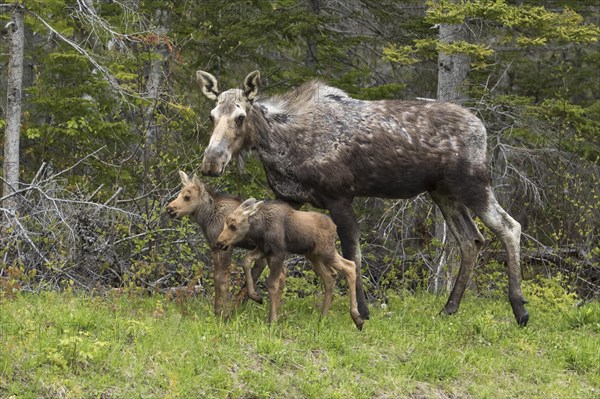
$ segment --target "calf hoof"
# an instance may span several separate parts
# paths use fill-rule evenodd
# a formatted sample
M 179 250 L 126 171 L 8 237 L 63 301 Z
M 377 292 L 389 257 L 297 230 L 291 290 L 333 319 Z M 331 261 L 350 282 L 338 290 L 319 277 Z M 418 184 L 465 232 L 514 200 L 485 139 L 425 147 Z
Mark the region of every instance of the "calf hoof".
M 363 331 L 362 330 L 364 323 L 364 321 L 359 316 L 359 318 L 354 320 L 354 322 L 356 326 L 359 331 Z
M 248 294 L 249 298 L 254 301 L 260 304 L 263 304 L 263 297 L 260 295 L 256 294 L 254 295 Z
M 354 312 L 351 312 L 351 316 L 358 330 L 361 331 L 364 324 L 364 321 L 359 314 L 355 314 Z

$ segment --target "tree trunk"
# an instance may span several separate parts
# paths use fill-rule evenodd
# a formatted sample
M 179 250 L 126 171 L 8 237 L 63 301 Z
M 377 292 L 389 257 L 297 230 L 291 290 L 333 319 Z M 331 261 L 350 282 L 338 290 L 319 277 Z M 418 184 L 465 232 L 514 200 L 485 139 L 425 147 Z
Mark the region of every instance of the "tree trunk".
M 8 26 L 10 33 L 10 47 L 8 71 L 6 123 L 4 149 L 3 174 L 4 179 L 3 186 L 3 196 L 5 197 L 18 190 L 19 178 L 19 162 L 20 134 L 22 99 L 21 93 L 22 87 L 24 52 L 24 35 L 23 8 L 17 5 L 13 7 L 12 15 L 12 19 Z M 17 202 L 16 197 L 5 198 L 3 206 L 8 209 L 17 210 Z
M 317 43 L 316 36 L 310 33 L 307 37 L 307 49 L 305 59 L 305 66 L 315 72 L 318 65 L 318 47 Z M 320 13 L 320 0 L 308 0 L 309 11 L 313 14 L 318 17 Z
M 466 79 L 469 71 L 470 63 L 469 57 L 464 54 L 448 54 L 440 52 L 438 58 L 438 78 L 437 97 L 438 101 L 461 103 L 466 99 L 462 86 Z M 458 267 L 456 260 L 448 256 L 447 242 L 450 235 L 446 223 L 440 210 L 436 206 L 435 210 L 434 235 L 439 246 L 438 253 L 434 258 L 433 275 L 429 285 L 430 290 L 437 295 L 450 286 L 450 278 Z M 467 39 L 465 25 L 440 24 L 439 29 L 439 40 L 443 43 L 450 43 Z
M 168 54 L 168 50 L 164 44 L 157 44 L 153 50 L 153 57 L 149 66 L 148 78 L 146 84 L 145 94 L 144 96 L 148 102 L 148 104 L 143 111 L 144 141 L 144 150 L 143 157 L 144 169 L 143 188 L 144 194 L 148 194 L 151 190 L 150 185 L 152 180 L 150 176 L 150 167 L 153 161 L 155 153 L 155 145 L 158 138 L 159 130 L 158 121 L 156 117 L 156 112 L 160 102 L 161 88 L 163 81 L 164 68 L 166 67 L 166 62 Z M 145 206 L 147 214 L 149 214 L 149 202 L 150 198 L 146 197 Z
M 438 101 L 447 101 L 457 103 L 462 103 L 466 99 L 462 85 L 466 79 L 470 68 L 470 60 L 468 56 L 464 54 L 448 54 L 440 52 L 438 58 L 438 78 L 437 97 Z M 464 25 L 459 25 L 441 24 L 439 27 L 439 41 L 443 43 L 450 43 L 458 41 L 462 41 L 466 39 L 466 30 Z

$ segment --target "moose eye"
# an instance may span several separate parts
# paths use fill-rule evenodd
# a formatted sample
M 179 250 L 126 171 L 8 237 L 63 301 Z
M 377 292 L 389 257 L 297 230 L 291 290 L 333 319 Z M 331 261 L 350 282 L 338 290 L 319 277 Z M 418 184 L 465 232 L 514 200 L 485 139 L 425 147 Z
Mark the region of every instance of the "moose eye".
M 235 225 L 231 224 L 230 226 L 229 224 L 229 229 L 232 231 L 236 231 L 237 227 Z
M 191 197 L 189 195 L 185 195 L 184 197 L 184 201 L 190 201 Z
M 245 116 L 244 115 L 240 115 L 236 118 L 236 122 L 238 126 L 241 126 L 245 118 Z

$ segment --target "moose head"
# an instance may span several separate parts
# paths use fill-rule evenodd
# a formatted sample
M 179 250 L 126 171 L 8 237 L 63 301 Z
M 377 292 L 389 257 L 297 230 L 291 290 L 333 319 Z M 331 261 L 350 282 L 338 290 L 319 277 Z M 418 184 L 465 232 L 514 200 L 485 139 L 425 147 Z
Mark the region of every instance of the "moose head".
M 224 92 L 219 92 L 217 79 L 210 73 L 198 70 L 196 75 L 204 95 L 208 98 L 216 102 L 216 106 L 211 110 L 210 116 L 214 127 L 208 146 L 205 151 L 204 158 L 201 169 L 202 174 L 210 176 L 219 176 L 223 174 L 231 159 L 238 156 L 247 143 L 248 137 L 246 118 L 259 91 L 260 85 L 260 74 L 258 70 L 250 73 L 243 82 L 243 89 L 231 89 Z

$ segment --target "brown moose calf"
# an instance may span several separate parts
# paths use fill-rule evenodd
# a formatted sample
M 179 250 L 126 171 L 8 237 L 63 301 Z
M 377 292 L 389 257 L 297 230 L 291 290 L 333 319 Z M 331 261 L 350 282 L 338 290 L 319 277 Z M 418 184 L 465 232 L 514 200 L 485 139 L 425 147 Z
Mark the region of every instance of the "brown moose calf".
M 276 321 L 279 310 L 284 281 L 284 262 L 286 255 L 291 253 L 303 255 L 311 262 L 316 273 L 322 278 L 324 287 L 324 296 L 321 316 L 326 316 L 331 305 L 336 272 L 340 272 L 345 276 L 348 286 L 350 298 L 350 314 L 358 330 L 362 329 L 363 323 L 358 311 L 356 295 L 356 270 L 354 262 L 344 259 L 335 249 L 336 226 L 329 217 L 321 213 L 297 211 L 285 203 L 257 201 L 252 198 L 245 201 L 236 209 L 226 217 L 224 227 L 217 241 L 217 245 L 224 250 L 229 250 L 231 246 L 245 240 L 250 240 L 256 244 L 256 250 L 250 253 L 249 258 L 258 259 L 267 257 L 270 271 L 267 283 L 270 305 L 269 321 Z M 248 286 L 252 285 L 250 276 Z M 248 269 L 246 265 L 245 270 L 248 276 Z
M 168 204 L 167 211 L 170 217 L 178 219 L 188 216 L 199 225 L 211 248 L 214 272 L 215 296 L 214 312 L 218 316 L 224 315 L 224 308 L 227 302 L 227 293 L 230 285 L 229 278 L 229 270 L 232 254 L 232 247 L 225 251 L 218 249 L 215 244 L 224 224 L 226 216 L 241 204 L 241 199 L 227 194 L 214 192 L 204 185 L 195 174 L 191 179 L 184 171 L 179 171 L 183 187 L 175 200 Z M 248 297 L 258 302 L 262 302 L 262 298 L 254 291 L 254 284 L 248 285 Z M 265 260 L 256 261 L 254 271 L 254 278 L 258 278 L 265 266 Z M 253 250 L 256 246 L 247 240 L 242 240 L 235 246 Z M 244 259 L 244 271 L 247 267 L 247 279 L 253 280 L 250 270 L 251 260 Z

